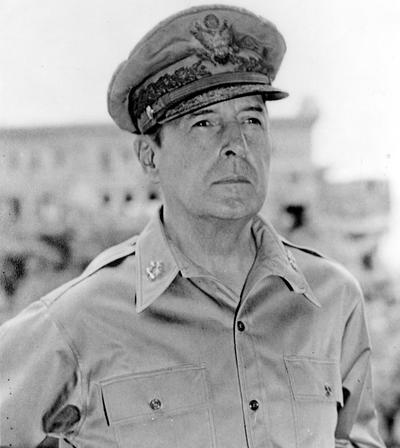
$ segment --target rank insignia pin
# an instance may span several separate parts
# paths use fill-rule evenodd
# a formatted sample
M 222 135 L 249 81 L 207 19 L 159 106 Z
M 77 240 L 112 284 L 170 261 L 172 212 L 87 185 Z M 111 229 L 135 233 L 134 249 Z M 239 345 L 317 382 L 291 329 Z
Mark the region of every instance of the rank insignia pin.
M 287 250 L 287 256 L 289 263 L 291 266 L 295 271 L 298 271 L 298 267 L 294 256 L 290 250 Z
M 146 273 L 147 277 L 150 281 L 153 281 L 163 273 L 163 263 L 160 261 L 151 261 L 149 265 L 146 269 Z

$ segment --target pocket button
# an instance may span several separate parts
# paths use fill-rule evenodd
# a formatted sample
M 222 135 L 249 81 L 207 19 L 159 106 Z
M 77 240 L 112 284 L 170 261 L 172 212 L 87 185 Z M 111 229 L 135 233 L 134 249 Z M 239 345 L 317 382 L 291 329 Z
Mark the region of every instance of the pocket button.
M 329 384 L 325 384 L 324 386 L 325 394 L 326 397 L 330 397 L 331 396 L 333 391 L 331 386 Z
M 162 407 L 162 403 L 161 402 L 158 398 L 155 398 L 150 401 L 149 405 L 152 410 L 158 410 Z

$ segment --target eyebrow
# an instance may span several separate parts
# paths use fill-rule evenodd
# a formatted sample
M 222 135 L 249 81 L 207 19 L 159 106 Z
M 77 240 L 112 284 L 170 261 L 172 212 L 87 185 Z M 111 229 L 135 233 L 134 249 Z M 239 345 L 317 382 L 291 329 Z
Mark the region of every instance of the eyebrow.
M 264 112 L 264 108 L 262 106 L 258 105 L 256 106 L 250 106 L 243 109 L 244 112 L 249 111 L 254 111 L 262 113 Z
M 195 111 L 187 115 L 188 118 L 207 114 L 216 113 L 216 111 L 211 109 L 202 109 Z M 253 111 L 261 113 L 265 112 L 264 111 L 263 107 L 260 105 L 257 105 L 253 106 L 248 106 L 238 112 L 244 112 Z
M 215 113 L 215 111 L 211 109 L 202 109 L 195 111 L 189 114 L 188 113 L 188 117 L 193 117 L 205 114 Z

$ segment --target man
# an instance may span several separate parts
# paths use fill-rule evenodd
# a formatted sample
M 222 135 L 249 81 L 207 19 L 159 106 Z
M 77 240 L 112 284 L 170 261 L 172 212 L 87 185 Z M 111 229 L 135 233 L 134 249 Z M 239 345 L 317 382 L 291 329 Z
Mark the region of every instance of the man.
M 136 134 L 135 148 L 143 168 L 163 192 L 163 207 L 140 235 L 98 256 L 80 277 L 46 296 L 3 327 L 2 333 L 1 446 L 35 447 L 47 437 L 59 437 L 63 446 L 87 447 L 272 448 L 384 447 L 377 432 L 369 369 L 369 345 L 361 293 L 355 281 L 343 268 L 315 253 L 282 240 L 270 225 L 257 216 L 265 198 L 271 151 L 269 121 L 265 101 L 283 98 L 287 94 L 271 85 L 285 52 L 285 42 L 273 24 L 245 10 L 224 6 L 205 6 L 187 10 L 164 21 L 143 38 L 117 70 L 109 87 L 108 102 L 110 114 L 120 127 Z

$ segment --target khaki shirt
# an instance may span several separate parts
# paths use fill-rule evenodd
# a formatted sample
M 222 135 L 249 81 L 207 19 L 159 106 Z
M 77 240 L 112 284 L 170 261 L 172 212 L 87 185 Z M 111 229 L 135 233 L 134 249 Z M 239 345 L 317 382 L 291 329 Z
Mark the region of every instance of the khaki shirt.
M 60 445 L 87 448 L 284 448 L 383 447 L 377 428 L 369 371 L 370 345 L 365 320 L 362 295 L 356 281 L 343 268 L 313 252 L 282 241 L 270 226 L 257 217 L 252 228 L 257 247 L 257 255 L 241 296 L 187 259 L 168 243 L 158 215 L 139 236 L 108 250 L 93 261 L 81 276 L 51 293 L 2 326 L 0 332 L 1 385 L 0 394 L 1 446 L 35 447 L 48 435 L 67 440 Z

